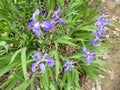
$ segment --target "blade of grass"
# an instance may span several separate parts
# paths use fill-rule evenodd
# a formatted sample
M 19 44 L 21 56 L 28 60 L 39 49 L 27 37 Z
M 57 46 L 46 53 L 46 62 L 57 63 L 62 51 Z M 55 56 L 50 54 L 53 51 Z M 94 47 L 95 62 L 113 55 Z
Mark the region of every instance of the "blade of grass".
M 21 59 L 23 72 L 25 80 L 27 80 L 27 72 L 26 59 L 26 47 L 22 49 L 21 52 Z

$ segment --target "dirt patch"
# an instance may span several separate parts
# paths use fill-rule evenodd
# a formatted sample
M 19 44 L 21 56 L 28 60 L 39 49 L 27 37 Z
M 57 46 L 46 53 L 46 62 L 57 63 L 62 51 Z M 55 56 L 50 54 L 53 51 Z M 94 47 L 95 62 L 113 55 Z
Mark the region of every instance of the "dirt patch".
M 114 66 L 113 67 L 109 69 L 108 70 L 109 74 L 110 72 L 110 77 L 104 79 L 104 82 L 102 86 L 102 90 L 120 90 L 120 0 L 114 0 L 114 3 L 113 0 L 109 0 L 105 2 L 105 5 L 108 11 L 108 17 L 111 21 L 112 22 L 114 23 L 115 27 L 108 32 L 108 36 L 109 34 L 110 36 L 107 43 L 108 43 L 114 47 L 110 50 L 109 57 L 110 58 L 106 61 Z M 113 7 L 110 6 L 113 5 Z

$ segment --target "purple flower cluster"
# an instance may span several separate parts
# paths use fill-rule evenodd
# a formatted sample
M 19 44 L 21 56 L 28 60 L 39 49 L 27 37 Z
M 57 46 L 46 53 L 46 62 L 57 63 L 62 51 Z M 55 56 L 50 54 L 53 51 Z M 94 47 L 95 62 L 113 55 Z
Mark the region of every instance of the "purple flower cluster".
M 92 33 L 95 34 L 96 34 L 96 38 L 95 39 L 94 38 L 92 42 L 93 46 L 99 45 L 98 44 L 101 37 L 103 38 L 107 38 L 106 37 L 104 34 L 105 28 L 109 26 L 110 26 L 111 23 L 107 21 L 107 19 L 105 17 L 101 16 L 95 24 L 99 29 L 95 32 Z
M 62 12 L 62 10 L 60 6 L 59 5 L 57 12 L 56 10 L 52 16 L 52 21 L 56 27 L 60 22 L 61 24 L 61 25 L 65 26 L 66 24 L 65 20 L 63 19 L 65 18 L 60 18 L 59 16 Z
M 86 63 L 87 65 L 91 65 L 89 64 L 94 60 L 96 60 L 96 52 L 92 52 L 92 53 L 88 50 L 85 48 L 83 50 L 83 57 L 87 58 Z
M 36 35 L 36 36 L 40 37 L 38 36 L 42 36 L 41 27 L 42 29 L 42 30 L 46 31 L 50 31 L 54 29 L 55 29 L 55 28 L 60 22 L 64 27 L 66 24 L 66 23 L 64 19 L 59 17 L 59 16 L 62 12 L 61 8 L 59 7 L 58 6 L 58 10 L 54 12 L 53 16 L 52 14 L 52 19 L 49 21 L 45 21 L 41 23 L 36 19 L 36 15 L 37 17 L 40 13 L 40 10 L 39 9 L 35 9 L 37 10 L 33 13 L 32 20 L 29 24 L 28 27 L 28 29 L 33 31 Z M 43 16 L 44 16 L 45 19 L 47 17 L 47 13 L 45 12 Z
M 64 64 L 65 69 L 64 67 L 64 73 L 66 73 L 70 71 L 75 67 L 74 64 L 75 63 L 72 59 L 71 61 L 66 61 Z
M 44 55 L 40 53 L 37 53 L 32 56 L 32 57 L 35 61 L 36 62 L 32 64 L 32 72 L 36 72 L 38 70 L 38 66 L 40 66 L 41 72 L 44 73 L 45 73 L 46 69 L 45 71 L 45 62 L 46 64 L 47 65 L 51 67 L 52 67 L 56 64 L 55 63 L 53 58 L 48 58 L 46 57 L 50 55 L 46 54 L 44 54 Z

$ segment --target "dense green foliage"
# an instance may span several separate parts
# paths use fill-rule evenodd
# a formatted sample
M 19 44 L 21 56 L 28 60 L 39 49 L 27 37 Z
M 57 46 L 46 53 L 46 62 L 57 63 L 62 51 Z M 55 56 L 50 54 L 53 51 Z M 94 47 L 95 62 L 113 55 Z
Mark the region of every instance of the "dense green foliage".
M 40 90 L 80 90 L 81 80 L 82 76 L 86 74 L 90 76 L 94 81 L 97 81 L 102 82 L 99 76 L 100 74 L 106 76 L 108 75 L 105 69 L 104 68 L 105 65 L 110 65 L 108 64 L 102 60 L 100 60 L 100 57 L 107 57 L 106 53 L 108 50 L 108 45 L 103 44 L 95 47 L 91 44 L 92 40 L 95 36 L 92 32 L 97 30 L 97 28 L 94 24 L 100 15 L 99 9 L 98 11 L 99 6 L 100 2 L 99 1 L 96 5 L 95 0 L 72 0 L 68 3 L 63 0 L 0 0 L 0 80 L 3 82 L 0 82 L 0 89 L 10 90 L 14 88 L 16 90 L 27 90 L 25 89 L 33 90 L 37 90 L 34 88 L 38 87 L 42 89 Z M 61 17 L 65 17 L 64 18 L 67 24 L 64 28 L 61 24 L 56 29 L 51 32 L 42 32 L 44 36 L 40 37 L 36 37 L 34 33 L 29 30 L 28 29 L 28 24 L 36 8 L 39 8 L 42 16 L 45 10 L 49 13 L 48 14 L 47 20 L 50 20 L 52 12 L 56 10 L 58 6 L 61 6 L 63 11 Z M 34 61 L 30 56 L 37 52 L 40 52 L 44 53 L 49 52 L 51 56 L 55 59 L 55 66 L 51 68 L 47 67 L 46 69 L 46 73 L 43 74 L 38 71 L 36 73 L 32 73 L 31 70 L 31 66 Z M 90 66 L 88 66 L 87 67 L 85 58 L 82 57 L 82 48 L 85 47 L 87 48 L 91 51 L 96 51 L 97 55 L 97 60 L 92 62 Z M 70 72 L 64 74 L 63 71 L 63 63 L 67 60 L 75 60 L 76 62 L 75 69 Z M 43 21 L 43 17 L 41 16 L 40 15 L 40 20 Z M 7 77 L 3 80 L 1 79 L 5 77 Z

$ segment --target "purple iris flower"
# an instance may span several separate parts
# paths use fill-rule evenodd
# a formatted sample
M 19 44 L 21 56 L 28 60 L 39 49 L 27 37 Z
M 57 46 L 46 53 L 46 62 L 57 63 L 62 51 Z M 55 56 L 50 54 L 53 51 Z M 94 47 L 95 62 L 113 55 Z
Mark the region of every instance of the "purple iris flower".
M 64 67 L 64 73 L 66 73 L 70 71 L 75 67 L 74 64 L 75 63 L 72 59 L 72 61 L 66 61 L 64 64 L 65 69 Z
M 53 25 L 52 22 L 43 21 L 45 22 L 41 23 L 41 28 L 45 31 L 50 31 L 54 29 L 55 27 L 54 23 Z
M 51 67 L 52 67 L 56 64 L 55 63 L 53 58 L 47 58 L 48 54 L 44 54 L 44 55 L 40 53 L 37 53 L 32 56 L 32 57 L 35 61 L 36 62 L 32 64 L 32 72 L 36 72 L 38 70 L 38 66 L 40 66 L 41 72 L 44 73 L 45 73 L 46 69 L 45 71 L 45 62 L 46 64 L 47 65 Z
M 66 23 L 64 19 L 65 18 L 60 18 L 60 22 L 64 27 L 66 24 Z
M 91 65 L 89 64 L 94 60 L 96 60 L 96 52 L 92 52 L 92 53 L 88 50 L 85 48 L 83 50 L 83 57 L 87 58 L 86 63 L 87 65 Z
M 45 12 L 43 16 L 45 17 L 43 18 L 47 18 L 47 12 Z
M 108 20 L 104 17 L 102 15 L 95 24 L 97 26 L 100 28 L 104 28 L 105 27 L 110 26 L 111 23 L 106 21 Z
M 99 42 L 100 38 L 96 36 L 96 38 L 94 38 L 92 42 L 93 46 L 97 46 Z
M 104 29 L 99 29 L 101 30 L 98 30 L 92 33 L 97 35 L 95 36 L 100 38 L 101 37 L 106 38 L 106 36 L 104 34 Z
M 59 17 L 59 16 L 62 12 L 62 10 L 60 6 L 59 5 L 57 12 L 56 10 L 52 16 L 52 21 L 56 27 L 60 22 L 64 27 L 66 24 L 66 23 L 64 19 Z
M 108 14 L 106 10 L 107 9 L 103 9 L 102 13 L 103 11 L 103 14 Z
M 101 13 L 106 15 L 107 14 L 108 14 L 105 8 L 100 7 L 100 11 Z
M 96 46 L 99 42 L 99 40 L 102 36 L 102 38 L 106 38 L 105 34 L 104 36 L 104 31 L 105 27 L 111 26 L 110 25 L 111 23 L 107 21 L 108 20 L 104 17 L 102 15 L 95 24 L 95 25 L 100 29 L 95 32 L 92 33 L 95 34 L 96 34 L 96 38 L 95 39 L 94 38 L 92 42 L 93 46 Z
M 58 6 L 57 14 L 61 14 L 62 12 L 62 10 L 60 6 Z
M 35 36 L 39 36 L 38 37 L 42 35 L 42 34 L 40 30 L 40 23 L 37 21 L 36 16 L 40 14 L 40 13 L 39 9 L 35 9 L 37 10 L 33 13 L 32 20 L 29 24 L 28 27 L 29 30 L 33 30 L 33 32 L 37 35 Z

